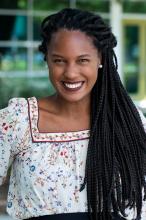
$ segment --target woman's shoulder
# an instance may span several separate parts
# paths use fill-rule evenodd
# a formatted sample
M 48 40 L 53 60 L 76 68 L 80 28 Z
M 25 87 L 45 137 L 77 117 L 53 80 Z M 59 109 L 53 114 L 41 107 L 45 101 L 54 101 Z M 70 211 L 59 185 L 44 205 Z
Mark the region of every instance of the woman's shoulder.
M 27 99 L 25 98 L 19 97 L 15 97 L 10 99 L 9 98 L 7 106 L 1 109 L 0 111 L 3 111 L 7 109 L 11 109 L 12 108 L 13 110 L 14 107 L 18 107 L 16 108 L 21 107 L 22 107 L 26 105 L 27 103 Z
M 22 97 L 13 97 L 15 98 L 11 98 L 8 102 L 8 106 L 17 107 L 17 108 L 20 107 L 22 108 L 27 105 L 27 99 Z
M 51 112 L 56 110 L 56 105 L 54 99 L 55 101 L 54 96 L 54 95 L 50 96 L 44 97 L 37 99 L 38 105 L 39 108 L 42 109 L 47 110 Z
M 27 99 L 25 98 L 11 98 L 8 102 L 7 106 L 1 109 L 0 112 L 0 122 L 1 120 L 0 125 L 1 123 L 5 124 L 6 123 L 13 124 L 17 122 L 17 124 L 20 118 L 21 120 L 25 117 L 22 116 L 26 116 L 27 118 L 28 110 Z

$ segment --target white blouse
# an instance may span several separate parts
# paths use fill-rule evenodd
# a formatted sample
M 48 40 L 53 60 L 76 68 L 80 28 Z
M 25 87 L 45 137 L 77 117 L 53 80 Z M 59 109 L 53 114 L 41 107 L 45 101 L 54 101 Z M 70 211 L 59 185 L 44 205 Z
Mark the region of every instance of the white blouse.
M 10 165 L 12 165 L 7 202 L 7 213 L 15 219 L 25 219 L 33 217 L 65 213 L 70 213 L 87 212 L 87 203 L 86 186 L 83 191 L 79 191 L 80 187 L 84 180 L 86 158 L 90 132 L 89 130 L 52 133 L 41 133 L 38 129 L 38 105 L 37 100 L 34 96 L 28 99 L 22 98 L 14 98 L 10 100 L 7 108 L 0 110 L 0 185 L 2 184 L 7 174 L 7 171 Z M 132 220 L 135 215 L 135 211 L 133 210 L 127 210 L 128 215 L 127 220 Z M 146 220 L 146 202 L 143 202 L 142 215 L 142 220 Z M 146 119 L 140 111 L 141 118 L 146 131 Z

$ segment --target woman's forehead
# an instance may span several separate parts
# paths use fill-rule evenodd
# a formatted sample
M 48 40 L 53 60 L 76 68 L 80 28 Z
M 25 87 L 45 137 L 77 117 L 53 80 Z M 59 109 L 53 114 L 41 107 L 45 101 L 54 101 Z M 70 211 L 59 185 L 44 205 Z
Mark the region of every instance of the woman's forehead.
M 93 43 L 93 39 L 85 34 L 85 33 L 78 30 L 70 30 L 62 29 L 53 34 L 51 40 L 49 44 L 49 50 L 62 51 L 66 50 L 70 50 L 72 52 L 80 50 L 82 51 L 86 51 L 86 52 L 95 50 L 97 51 Z

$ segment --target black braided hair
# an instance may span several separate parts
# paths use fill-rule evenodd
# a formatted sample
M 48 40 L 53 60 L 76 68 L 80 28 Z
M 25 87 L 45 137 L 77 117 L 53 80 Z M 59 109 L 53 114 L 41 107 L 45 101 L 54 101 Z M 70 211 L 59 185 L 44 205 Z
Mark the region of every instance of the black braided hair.
M 79 30 L 92 38 L 95 47 L 101 52 L 103 68 L 99 70 L 98 78 L 91 92 L 91 125 L 90 136 L 87 154 L 85 174 L 84 182 L 80 189 L 81 192 L 87 185 L 87 191 L 88 213 L 92 220 L 108 220 L 112 219 L 112 213 L 126 217 L 125 211 L 127 207 L 136 209 L 136 220 L 140 219 L 143 198 L 142 194 L 142 190 L 145 189 L 144 172 L 144 166 L 143 166 L 146 137 L 142 123 L 138 112 L 123 86 L 117 72 L 117 60 L 113 49 L 117 43 L 115 36 L 112 33 L 110 27 L 108 27 L 100 16 L 89 12 L 76 9 L 72 9 L 66 8 L 55 14 L 46 17 L 42 23 L 42 42 L 39 48 L 44 54 L 44 60 L 46 57 L 48 47 L 52 34 L 61 29 L 74 30 Z

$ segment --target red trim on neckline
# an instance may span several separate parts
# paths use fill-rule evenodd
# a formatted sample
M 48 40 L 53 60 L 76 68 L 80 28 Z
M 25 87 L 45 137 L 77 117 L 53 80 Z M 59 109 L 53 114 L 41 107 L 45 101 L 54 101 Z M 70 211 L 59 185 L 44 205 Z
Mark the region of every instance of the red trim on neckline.
M 28 107 L 28 111 L 29 121 L 31 133 L 32 141 L 35 142 L 69 142 L 82 140 L 89 139 L 89 136 L 90 130 L 71 131 L 65 132 L 40 132 L 38 128 L 39 117 L 39 113 L 38 102 L 36 98 L 37 97 L 32 97 L 27 99 Z M 70 139 L 68 139 L 69 137 L 65 140 L 62 140 L 60 136 L 65 136 L 65 135 L 67 136 L 75 134 L 75 135 L 79 135 L 79 133 L 83 133 L 82 135 L 86 137 L 79 138 L 73 137 Z M 32 121 L 32 116 L 31 114 L 35 114 L 33 113 L 37 111 L 37 114 L 34 118 L 35 121 Z M 33 103 L 35 107 L 34 112 L 32 112 L 32 105 L 31 101 L 34 101 L 34 103 Z M 51 139 L 55 138 L 53 135 L 55 136 L 56 135 L 59 140 L 51 140 Z M 52 134 L 52 137 L 50 140 L 48 136 L 51 136 Z M 43 135 L 47 135 L 45 136 L 47 137 L 42 137 Z M 35 138 L 35 136 L 38 136 L 38 138 Z M 34 130 L 35 127 L 35 132 Z M 37 116 L 37 119 L 36 117 Z

